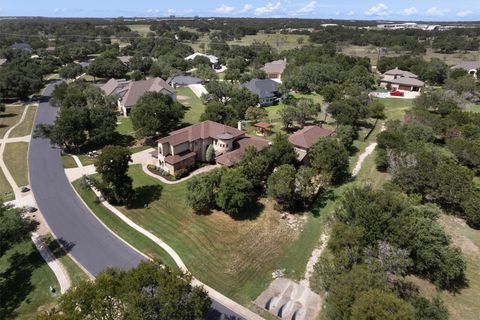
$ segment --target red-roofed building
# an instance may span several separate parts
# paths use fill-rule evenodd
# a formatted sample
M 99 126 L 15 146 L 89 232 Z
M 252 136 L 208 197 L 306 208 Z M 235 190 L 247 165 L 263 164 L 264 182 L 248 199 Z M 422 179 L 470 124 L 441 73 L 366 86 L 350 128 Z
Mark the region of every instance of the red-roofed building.
M 271 133 L 271 129 L 269 129 L 273 126 L 271 123 L 265 122 L 261 122 L 254 124 L 254 126 L 256 131 L 256 135 L 261 136 L 265 136 L 270 134 Z
M 311 146 L 320 139 L 323 138 L 329 137 L 334 135 L 334 131 L 329 130 L 315 125 L 313 126 L 307 126 L 291 135 L 288 139 L 290 143 L 294 145 L 295 150 L 297 153 L 299 161 L 305 161 L 306 156 Z

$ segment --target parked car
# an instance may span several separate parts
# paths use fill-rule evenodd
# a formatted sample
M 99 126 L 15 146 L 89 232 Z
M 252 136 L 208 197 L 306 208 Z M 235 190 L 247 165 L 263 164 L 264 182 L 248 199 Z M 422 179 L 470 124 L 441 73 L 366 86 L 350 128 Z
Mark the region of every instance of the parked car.
M 33 213 L 37 211 L 38 209 L 35 207 L 31 206 L 27 206 L 23 208 L 25 209 L 24 210 L 29 213 Z
M 30 191 L 30 188 L 26 187 L 28 186 L 24 186 L 20 188 L 20 191 L 23 193 Z
M 397 91 L 391 91 L 390 94 L 392 96 L 404 96 L 404 93 L 401 91 L 395 90 Z

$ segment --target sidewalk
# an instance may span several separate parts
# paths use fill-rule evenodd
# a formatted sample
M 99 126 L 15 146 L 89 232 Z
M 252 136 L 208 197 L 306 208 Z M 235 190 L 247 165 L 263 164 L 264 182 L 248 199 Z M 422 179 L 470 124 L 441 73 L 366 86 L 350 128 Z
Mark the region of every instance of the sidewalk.
M 196 175 L 211 171 L 212 170 L 220 167 L 222 166 L 217 164 L 215 165 L 208 165 L 200 168 L 192 172 L 187 176 L 178 180 L 172 181 L 168 180 L 165 178 L 159 175 L 153 173 L 149 170 L 148 169 L 146 164 L 142 164 L 142 168 L 145 174 L 149 175 L 151 177 L 161 181 L 162 183 L 169 184 L 177 184 L 185 181 Z

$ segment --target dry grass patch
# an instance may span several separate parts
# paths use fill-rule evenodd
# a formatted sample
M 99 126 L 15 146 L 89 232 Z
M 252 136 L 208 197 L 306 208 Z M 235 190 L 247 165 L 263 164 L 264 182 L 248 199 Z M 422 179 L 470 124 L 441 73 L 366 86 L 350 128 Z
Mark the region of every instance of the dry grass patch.
M 30 135 L 32 132 L 33 123 L 35 118 L 37 106 L 31 105 L 33 106 L 30 106 L 22 123 L 17 126 L 10 134 L 9 137 L 20 137 L 28 135 Z
M 23 106 L 19 106 L 7 105 L 5 111 L 1 113 L 0 114 L 0 138 L 3 138 L 8 129 L 17 123 L 20 119 L 25 107 Z

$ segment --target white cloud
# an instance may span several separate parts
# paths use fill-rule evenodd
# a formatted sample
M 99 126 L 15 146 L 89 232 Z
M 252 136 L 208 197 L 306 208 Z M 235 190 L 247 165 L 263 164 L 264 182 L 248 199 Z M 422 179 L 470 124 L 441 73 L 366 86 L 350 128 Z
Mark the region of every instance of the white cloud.
M 390 14 L 391 12 L 388 8 L 388 6 L 382 3 L 378 3 L 367 10 L 363 13 L 367 16 L 385 16 Z
M 171 8 L 167 10 L 167 13 L 171 15 L 172 15 L 176 13 L 176 10 Z
M 281 8 L 281 4 L 282 3 L 278 2 L 274 5 L 272 2 L 268 2 L 266 6 L 256 8 L 254 12 L 255 15 L 266 15 L 279 11 Z
M 311 1 L 306 5 L 298 10 L 297 12 L 300 13 L 312 13 L 316 8 L 316 1 Z
M 465 17 L 469 15 L 473 15 L 471 14 L 475 13 L 471 10 L 465 10 L 463 11 L 459 11 L 456 15 L 460 17 Z
M 234 7 L 228 6 L 224 4 L 221 5 L 221 6 L 215 9 L 215 12 L 221 14 L 227 14 L 232 13 L 235 9 Z
M 52 11 L 55 13 L 58 13 L 67 11 L 67 8 L 56 8 Z
M 351 10 L 347 12 L 348 17 L 349 16 L 352 16 L 356 13 L 352 10 Z
M 416 7 L 409 7 L 411 8 L 406 8 L 400 11 L 399 14 L 402 15 L 407 16 L 414 15 L 418 13 L 418 11 Z
M 245 4 L 242 10 L 240 10 L 240 13 L 245 13 L 251 11 L 253 9 L 253 5 L 249 4 Z
M 451 10 L 446 8 L 431 7 L 426 11 L 426 15 L 431 16 L 443 16 Z
M 147 10 L 147 13 L 152 14 L 156 14 L 160 12 L 160 9 L 156 8 L 151 8 Z

